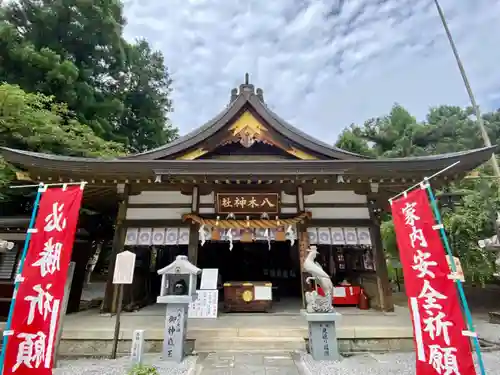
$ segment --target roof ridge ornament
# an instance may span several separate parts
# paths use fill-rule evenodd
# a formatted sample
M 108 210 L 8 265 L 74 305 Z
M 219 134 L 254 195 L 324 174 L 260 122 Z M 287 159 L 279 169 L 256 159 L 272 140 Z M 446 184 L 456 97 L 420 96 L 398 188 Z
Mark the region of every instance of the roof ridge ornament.
M 238 90 L 237 88 L 233 88 L 231 91 L 230 103 L 234 102 L 234 100 L 235 102 L 238 96 Z
M 245 73 L 244 83 L 240 84 L 238 89 L 234 88 L 231 90 L 230 103 L 235 102 L 239 95 L 243 95 L 248 98 L 252 96 L 252 95 L 256 95 L 261 102 L 264 102 L 263 94 L 263 90 L 260 88 L 255 89 L 254 85 L 250 83 L 249 73 Z

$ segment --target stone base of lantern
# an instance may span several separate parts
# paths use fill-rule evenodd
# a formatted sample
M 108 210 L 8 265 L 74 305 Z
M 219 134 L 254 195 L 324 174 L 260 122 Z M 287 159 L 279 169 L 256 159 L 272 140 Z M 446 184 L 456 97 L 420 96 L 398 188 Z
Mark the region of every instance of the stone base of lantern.
M 187 323 L 188 305 L 180 303 L 179 304 L 173 303 L 166 304 L 166 311 L 165 326 L 163 347 L 162 354 L 163 352 L 162 359 L 168 361 L 173 361 L 179 363 L 183 361 L 185 353 L 185 345 L 187 329 Z

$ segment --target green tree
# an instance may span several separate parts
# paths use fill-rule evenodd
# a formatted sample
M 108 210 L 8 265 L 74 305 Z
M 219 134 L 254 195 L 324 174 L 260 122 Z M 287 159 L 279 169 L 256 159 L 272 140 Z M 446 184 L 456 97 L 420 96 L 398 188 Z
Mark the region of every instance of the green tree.
M 429 130 L 427 133 L 427 139 L 428 143 L 426 149 L 427 154 L 435 154 L 460 151 L 483 147 L 484 143 L 480 135 L 479 128 L 472 118 L 473 112 L 471 108 L 462 108 L 454 106 L 441 106 L 431 108 L 426 118 L 426 126 Z
M 500 140 L 500 109 L 495 110 L 497 111 L 490 112 L 483 114 L 483 119 L 492 144 L 499 144 Z M 481 147 L 483 144 L 481 142 Z M 478 135 L 479 138 L 479 132 Z
M 402 157 L 420 155 L 425 154 L 426 131 L 424 126 L 420 123 L 404 108 L 396 103 L 388 115 L 383 117 L 371 119 L 366 121 L 360 133 L 365 139 L 373 144 L 373 148 L 379 157 Z
M 56 101 L 66 103 L 79 121 L 90 126 L 96 135 L 106 140 L 118 141 L 125 144 L 130 151 L 139 151 L 158 146 L 174 138 L 178 135 L 167 120 L 172 107 L 169 97 L 171 81 L 160 52 L 152 51 L 147 42 L 141 41 L 136 44 L 127 43 L 122 35 L 125 22 L 122 12 L 122 3 L 118 0 L 95 1 L 79 0 L 21 0 L 7 3 L 1 8 L 5 18 L 0 24 L 0 80 L 19 85 L 28 92 L 39 92 L 54 96 Z
M 478 246 L 478 240 L 491 237 L 494 233 L 494 225 L 496 214 L 500 208 L 500 201 L 498 185 L 492 181 L 480 180 L 465 180 L 459 184 L 460 191 L 463 196 L 459 203 L 454 206 L 453 210 L 447 207 L 440 206 L 443 221 L 452 250 L 454 256 L 459 256 L 467 282 L 483 285 L 490 280 L 495 270 L 493 254 L 485 251 Z M 399 252 L 396 240 L 396 236 L 392 219 L 389 218 L 381 224 L 381 233 L 386 254 L 390 259 L 399 259 Z
M 337 143 L 339 147 L 343 146 L 346 150 L 354 152 L 362 151 L 364 155 L 384 158 L 412 156 L 425 154 L 426 138 L 426 129 L 424 125 L 418 122 L 406 109 L 399 105 L 395 104 L 388 115 L 367 120 L 362 126 L 356 125 L 352 125 L 342 132 Z
M 48 48 L 44 47 L 40 49 L 36 49 L 33 44 L 29 43 L 14 26 L 4 21 L 0 23 L 0 51 L 2 58 L 0 61 L 0 81 L 5 82 L 12 83 L 20 85 L 25 90 L 32 92 L 43 92 L 47 94 L 54 95 L 61 101 L 74 101 L 76 97 L 75 91 L 79 74 L 79 70 L 71 61 L 63 59 L 61 56 Z
M 473 113 L 472 108 L 462 108 L 455 106 L 439 106 L 430 108 L 425 121 L 419 122 L 403 107 L 396 104 L 388 115 L 366 121 L 362 126 L 352 125 L 344 130 L 339 136 L 337 146 L 353 152 L 360 152 L 366 156 L 387 157 L 419 156 L 461 151 L 483 147 L 484 143 L 482 139 L 477 125 L 471 117 Z M 500 138 L 500 111 L 483 114 L 484 118 L 492 143 L 495 144 Z
M 89 127 L 72 118 L 65 105 L 55 102 L 53 98 L 42 94 L 26 93 L 20 87 L 2 83 L 0 87 L 0 146 L 5 147 L 17 148 L 30 151 L 55 153 L 63 155 L 97 157 L 113 157 L 124 153 L 124 148 L 121 144 L 104 140 L 95 135 Z M 14 176 L 13 173 L 14 169 L 1 159 L 0 170 L 0 187 L 9 183 Z
M 132 151 L 139 152 L 165 144 L 178 137 L 178 129 L 172 126 L 167 116 L 173 106 L 169 97 L 172 81 L 165 67 L 163 55 L 157 51 L 153 51 L 148 43 L 144 40 L 139 40 L 136 44 L 127 46 L 127 74 L 122 76 L 122 97 L 125 109 L 122 116 L 120 134 L 123 139 L 127 140 Z
M 348 128 L 344 129 L 339 136 L 335 146 L 341 149 L 356 153 L 364 156 L 371 157 L 375 157 L 376 155 L 375 150 L 371 147 L 366 139 L 362 136 L 360 128 L 353 124 Z
M 478 241 L 492 236 L 495 232 L 494 224 L 496 219 L 496 215 L 500 210 L 499 185 L 491 179 L 467 179 L 459 184 L 463 197 L 459 205 L 455 206 L 453 210 L 443 209 L 443 219 L 454 255 L 460 257 L 465 276 L 471 282 L 483 285 L 488 281 L 495 270 L 493 254 L 483 250 L 478 246 Z
M 430 108 L 425 121 L 419 122 L 403 107 L 396 104 L 388 115 L 368 120 L 361 126 L 351 125 L 340 134 L 337 145 L 347 150 L 369 156 L 374 155 L 379 158 L 420 156 L 467 150 L 482 147 L 483 143 L 477 125 L 471 117 L 472 109 L 453 106 L 441 106 Z M 493 225 L 496 213 L 500 209 L 499 186 L 492 179 L 474 180 L 468 179 L 454 185 L 452 189 L 463 194 L 461 204 L 456 205 L 453 211 L 443 207 L 443 217 L 454 252 L 461 259 L 466 277 L 469 282 L 484 284 L 492 275 L 494 271 L 491 256 L 481 250 L 477 244 L 477 240 L 492 236 L 494 232 Z M 393 223 L 389 214 L 380 227 L 386 253 L 390 258 L 398 258 L 398 252 Z M 500 139 L 500 111 L 484 114 L 484 119 L 492 142 L 497 144 Z M 482 176 L 492 176 L 489 164 L 480 168 Z

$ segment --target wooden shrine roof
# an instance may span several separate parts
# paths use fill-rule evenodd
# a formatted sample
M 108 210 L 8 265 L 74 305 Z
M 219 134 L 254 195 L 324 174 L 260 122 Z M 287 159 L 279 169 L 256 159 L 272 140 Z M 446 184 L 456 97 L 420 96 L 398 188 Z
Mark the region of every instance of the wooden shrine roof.
M 245 83 L 241 85 L 238 92 L 233 89 L 231 100 L 228 106 L 219 114 L 211 120 L 202 126 L 170 143 L 155 149 L 141 153 L 125 157 L 125 159 L 132 160 L 151 160 L 169 158 L 174 157 L 191 148 L 203 143 L 218 133 L 240 114 L 248 109 L 276 132 L 303 148 L 312 152 L 322 159 L 339 159 L 343 160 L 362 159 L 367 159 L 366 157 L 344 150 L 321 141 L 303 132 L 281 118 L 268 107 L 264 102 L 262 90 L 258 88 L 256 93 L 252 84 Z
M 454 153 L 421 157 L 382 159 L 370 159 L 327 144 L 308 135 L 286 122 L 268 108 L 264 102 L 262 90 L 248 83 L 248 75 L 245 83 L 232 90 L 230 103 L 217 117 L 192 132 L 168 144 L 150 151 L 115 159 L 104 159 L 61 156 L 0 147 L 0 152 L 7 161 L 29 172 L 30 179 L 46 181 L 57 180 L 61 181 L 76 180 L 96 181 L 92 185 L 107 185 L 116 187 L 116 182 L 157 180 L 160 175 L 162 180 L 180 181 L 192 179 L 190 182 L 222 179 L 234 181 L 241 180 L 249 181 L 258 180 L 334 179 L 340 175 L 357 182 L 388 180 L 396 178 L 410 180 L 421 179 L 460 160 L 458 165 L 446 173 L 450 175 L 462 175 L 487 161 L 494 151 L 495 147 L 484 148 Z M 244 161 L 236 154 L 224 159 L 214 156 L 215 150 L 221 150 L 228 145 L 240 147 L 250 154 Z M 268 161 L 262 158 L 254 144 L 260 144 L 282 153 L 278 158 L 276 151 Z
M 153 178 L 157 175 L 176 176 L 193 176 L 224 177 L 231 176 L 246 179 L 250 177 L 260 178 L 285 177 L 323 177 L 340 175 L 363 178 L 420 177 L 427 176 L 457 161 L 461 162 L 448 173 L 453 174 L 470 171 L 488 160 L 494 152 L 496 146 L 472 150 L 424 157 L 380 159 L 334 160 L 265 160 L 261 161 L 219 160 L 152 160 L 118 159 L 109 160 L 52 155 L 6 148 L 1 148 L 1 152 L 7 161 L 31 172 L 70 177 L 74 179 L 104 178 L 108 179 L 136 179 Z

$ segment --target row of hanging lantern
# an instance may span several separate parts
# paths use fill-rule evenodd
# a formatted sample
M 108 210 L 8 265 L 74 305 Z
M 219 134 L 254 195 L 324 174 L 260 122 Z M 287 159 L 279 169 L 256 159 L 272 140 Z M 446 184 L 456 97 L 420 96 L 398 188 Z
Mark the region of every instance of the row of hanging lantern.
M 285 237 L 290 240 L 291 246 L 295 245 L 296 235 L 292 225 L 288 225 L 285 232 Z M 206 230 L 206 224 L 201 224 L 199 230 L 199 234 L 202 247 L 206 242 L 207 238 L 205 228 Z M 228 228 L 225 233 L 225 237 L 229 242 L 229 249 L 232 250 L 234 246 L 233 241 L 234 237 L 233 236 L 232 228 Z M 271 233 L 270 228 L 265 228 L 264 237 L 268 244 L 268 249 L 271 250 Z M 236 217 L 234 213 L 229 213 L 226 218 L 226 220 L 236 220 Z M 248 230 L 251 226 L 251 221 L 249 216 L 246 216 L 246 227 Z M 259 217 L 263 220 L 269 220 L 269 215 L 266 213 L 264 213 Z M 278 216 L 276 216 L 276 226 L 279 227 L 281 226 L 281 222 Z M 215 224 L 216 228 L 219 225 L 220 216 L 217 216 Z

